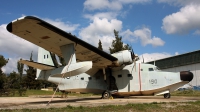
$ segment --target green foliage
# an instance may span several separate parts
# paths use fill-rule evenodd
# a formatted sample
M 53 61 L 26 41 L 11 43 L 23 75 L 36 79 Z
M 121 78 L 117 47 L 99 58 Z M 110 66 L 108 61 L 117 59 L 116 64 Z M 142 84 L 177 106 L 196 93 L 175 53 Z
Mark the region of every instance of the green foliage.
M 23 77 L 23 81 L 22 84 L 26 89 L 40 89 L 41 88 L 41 84 L 40 81 L 36 80 L 35 81 L 36 73 L 36 69 L 35 69 L 32 67 L 28 66 L 28 69 L 25 70 L 27 75 Z
M 111 54 L 117 52 L 124 50 L 131 50 L 132 49 L 131 46 L 127 45 L 129 44 L 125 45 L 124 45 L 122 41 L 122 37 L 119 37 L 118 33 L 120 33 L 118 31 L 114 30 L 115 40 L 112 41 L 112 43 L 111 47 L 109 47 L 110 52 Z
M 0 76 L 0 89 L 4 89 L 5 88 L 5 84 L 7 80 L 7 78 L 5 74 L 1 73 Z
M 27 90 L 26 92 L 26 96 L 37 95 L 53 95 L 54 91 L 47 91 L 39 90 L 35 90 L 31 89 L 33 90 Z M 56 95 L 60 95 L 61 93 L 60 92 L 56 92 Z
M 0 55 L 0 75 L 3 74 L 2 70 L 1 70 L 3 66 L 5 66 L 8 62 L 8 58 L 7 60 L 3 57 L 5 56 Z
M 7 97 L 13 97 L 26 96 L 26 89 L 0 89 L 0 96 Z
M 170 94 L 173 96 L 200 96 L 200 91 L 190 90 L 185 90 L 183 91 L 175 91 Z
M 24 64 L 22 63 L 17 62 L 17 66 L 18 72 L 20 76 L 19 77 L 19 84 L 21 85 L 22 80 L 22 76 L 24 67 Z M 29 60 L 32 60 L 32 52 L 31 55 L 31 59 Z M 22 87 L 23 86 L 20 86 L 20 90 Z M 20 60 L 22 60 L 21 58 Z
M 98 50 L 99 49 L 103 51 L 101 40 L 99 40 L 98 46 Z
M 7 87 L 5 88 L 9 89 L 7 88 L 12 89 L 19 89 L 20 87 L 20 80 L 19 82 L 20 78 L 20 75 L 18 74 L 14 71 L 11 73 L 10 74 L 7 78 L 7 82 L 6 85 Z
M 66 65 L 65 61 L 63 57 L 58 56 L 59 58 L 59 60 L 63 67 L 64 66 Z

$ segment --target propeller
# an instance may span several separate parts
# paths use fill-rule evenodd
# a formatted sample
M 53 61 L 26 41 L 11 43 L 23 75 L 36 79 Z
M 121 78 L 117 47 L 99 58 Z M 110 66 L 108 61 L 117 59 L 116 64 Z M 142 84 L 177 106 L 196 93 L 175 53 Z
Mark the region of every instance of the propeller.
M 140 60 L 139 59 L 138 55 L 134 53 L 133 48 L 131 52 L 132 56 L 132 60 L 134 61 L 134 66 L 136 72 L 136 61 Z

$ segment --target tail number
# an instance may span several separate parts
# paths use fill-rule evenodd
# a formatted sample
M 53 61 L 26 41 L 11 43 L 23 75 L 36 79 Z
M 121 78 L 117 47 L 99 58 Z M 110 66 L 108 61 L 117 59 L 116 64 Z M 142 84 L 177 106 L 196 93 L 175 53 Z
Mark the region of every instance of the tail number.
M 150 79 L 149 82 L 151 84 L 157 84 L 157 79 Z

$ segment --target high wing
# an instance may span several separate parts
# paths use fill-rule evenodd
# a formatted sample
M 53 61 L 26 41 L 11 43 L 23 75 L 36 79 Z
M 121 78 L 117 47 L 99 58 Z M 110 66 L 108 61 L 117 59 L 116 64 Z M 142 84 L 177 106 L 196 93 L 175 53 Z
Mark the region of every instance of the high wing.
M 77 62 L 86 61 L 92 61 L 94 66 L 99 68 L 100 67 L 104 67 L 117 64 L 117 58 L 93 46 L 71 34 L 64 31 L 40 19 L 32 16 L 26 16 L 13 21 L 7 25 L 7 30 L 12 33 L 43 48 L 58 55 L 62 57 L 63 56 L 60 47 L 64 45 L 73 43 L 74 45 Z

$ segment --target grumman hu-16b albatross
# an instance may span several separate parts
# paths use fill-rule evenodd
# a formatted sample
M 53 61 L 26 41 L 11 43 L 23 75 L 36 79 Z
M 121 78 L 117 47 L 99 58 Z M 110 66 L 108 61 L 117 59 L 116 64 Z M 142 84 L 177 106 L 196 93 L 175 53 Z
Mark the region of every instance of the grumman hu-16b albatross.
M 176 73 L 166 72 L 159 70 L 156 66 L 148 64 L 140 63 L 135 63 L 139 58 L 132 51 L 126 50 L 115 53 L 111 55 L 107 53 L 72 35 L 38 18 L 31 16 L 27 16 L 15 20 L 11 22 L 7 25 L 7 30 L 12 33 L 26 40 L 39 46 L 38 55 L 38 62 L 34 62 L 26 60 L 22 60 L 18 62 L 37 68 L 36 80 L 46 80 L 54 83 L 58 85 L 59 90 L 63 91 L 80 92 L 98 93 L 102 93 L 102 98 L 109 98 L 112 96 L 120 96 L 143 95 L 164 95 L 164 98 L 170 98 L 170 93 L 180 87 L 190 82 L 193 78 L 193 74 L 188 71 L 184 71 Z M 55 61 L 52 60 L 52 52 L 59 56 L 63 57 L 67 65 L 63 66 L 56 65 Z

